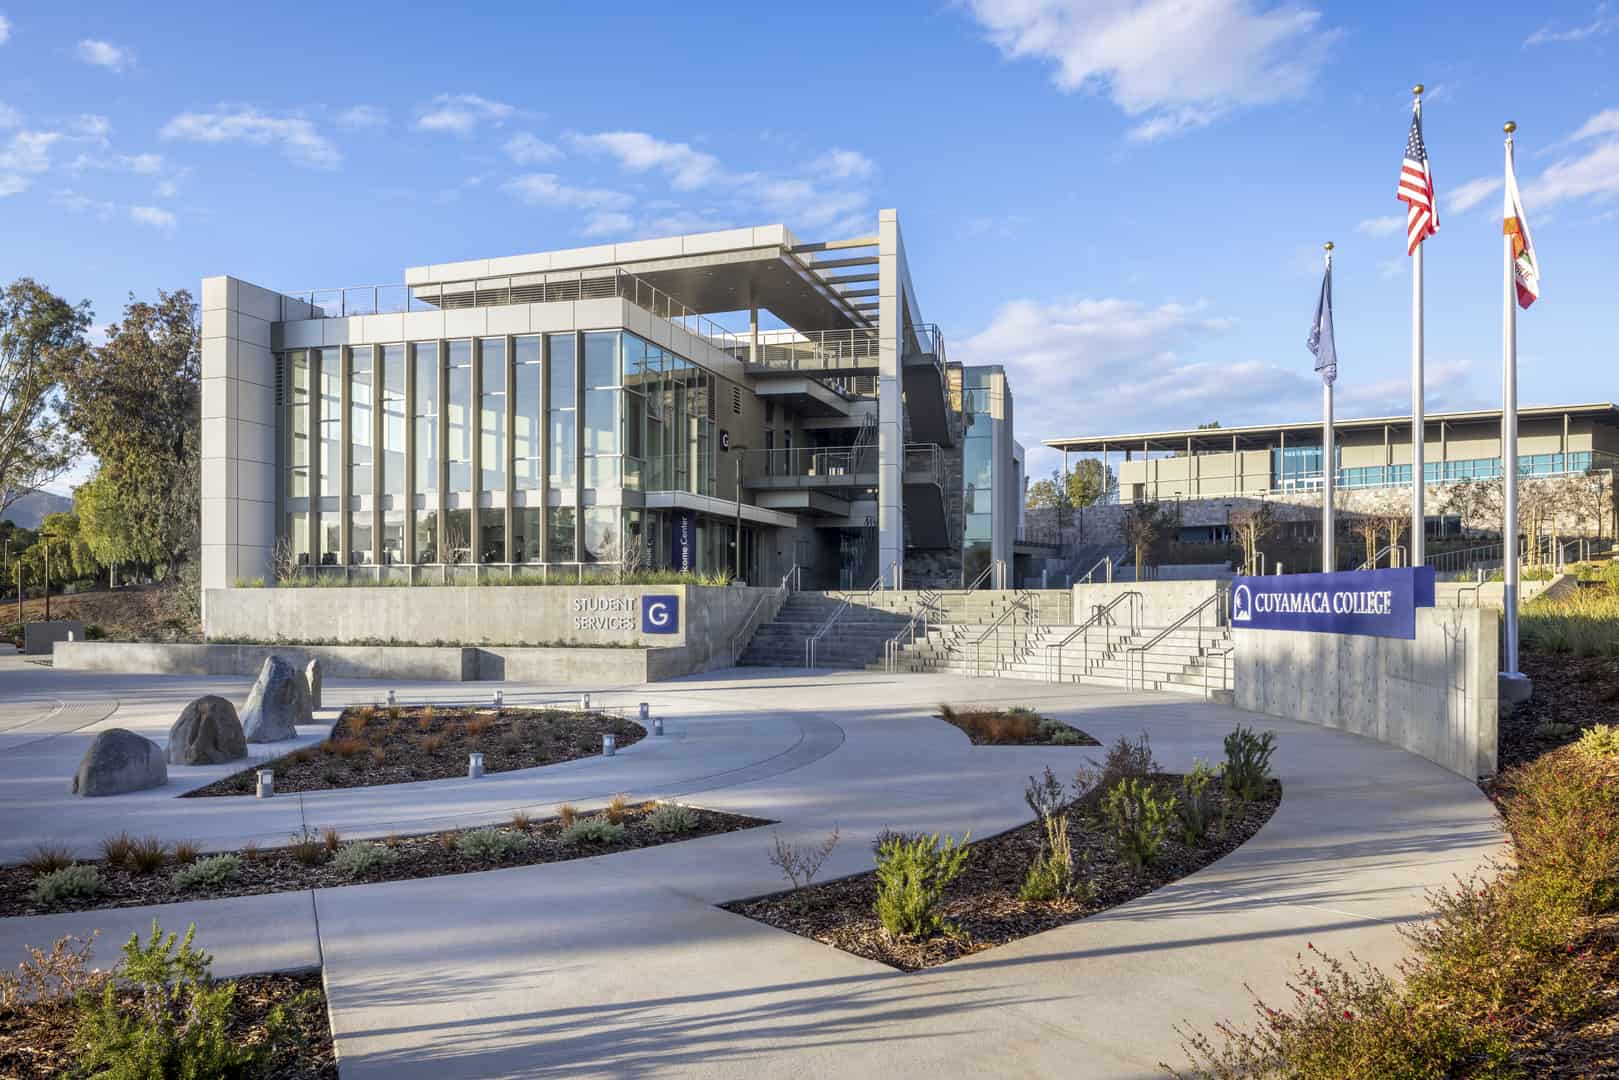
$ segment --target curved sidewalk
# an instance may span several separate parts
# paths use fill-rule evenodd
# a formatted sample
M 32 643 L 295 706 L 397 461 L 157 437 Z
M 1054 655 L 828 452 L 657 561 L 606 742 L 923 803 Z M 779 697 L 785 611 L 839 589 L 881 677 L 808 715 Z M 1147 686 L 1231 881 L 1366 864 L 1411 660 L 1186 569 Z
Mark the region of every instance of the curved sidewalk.
M 698 804 L 776 819 L 785 839 L 819 839 L 836 824 L 843 837 L 822 877 L 869 869 L 871 839 L 882 827 L 986 835 L 1025 821 L 1024 779 L 1048 763 L 1066 775 L 1092 750 L 972 747 L 957 730 L 929 717 L 939 701 L 1020 701 L 1077 724 L 1104 742 L 1149 731 L 1158 760 L 1175 771 L 1222 756 L 1221 739 L 1238 721 L 1277 729 L 1284 798 L 1271 822 L 1238 851 L 1199 873 L 1106 913 L 917 974 L 903 974 L 721 910 L 715 904 L 783 886 L 767 859 L 770 830 L 755 830 L 572 862 L 441 878 L 145 909 L 0 920 L 0 953 L 99 925 L 113 942 L 158 914 L 169 927 L 193 920 L 223 972 L 323 962 L 344 1077 L 633 1076 L 1157 1076 L 1156 1061 L 1181 1061 L 1173 1024 L 1207 1029 L 1220 1017 L 1248 1018 L 1244 983 L 1279 999 L 1292 957 L 1307 943 L 1389 966 L 1403 953 L 1397 926 L 1423 916 L 1426 890 L 1479 867 L 1501 849 L 1492 809 L 1473 785 L 1413 756 L 1366 740 L 1178 697 L 935 676 L 727 672 L 625 692 L 679 722 L 658 746 L 511 782 L 511 797 L 529 806 L 626 789 L 634 798 L 676 794 Z M 360 827 L 399 815 L 401 800 L 339 791 L 322 810 Z M 464 794 L 442 796 L 453 815 L 494 813 Z M 547 696 L 546 687 L 507 688 L 507 699 Z M 327 691 L 331 700 L 371 688 L 345 685 Z

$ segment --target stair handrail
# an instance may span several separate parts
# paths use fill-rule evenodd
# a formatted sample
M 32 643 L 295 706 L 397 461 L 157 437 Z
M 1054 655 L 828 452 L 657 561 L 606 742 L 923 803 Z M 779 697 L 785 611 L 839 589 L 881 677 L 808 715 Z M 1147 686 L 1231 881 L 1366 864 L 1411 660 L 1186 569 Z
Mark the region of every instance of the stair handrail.
M 1014 596 L 1013 602 L 975 638 L 965 643 L 972 646 L 973 653 L 972 676 L 978 677 L 981 664 L 981 644 L 993 634 L 997 642 L 997 656 L 999 655 L 998 644 L 1000 628 L 1008 619 L 1022 613 L 1029 617 L 1030 623 L 1038 619 L 1038 597 L 1031 593 L 1020 592 Z M 1028 606 L 1031 599 L 1034 605 L 1032 615 Z
M 798 590 L 798 584 L 801 577 L 801 566 L 795 563 L 787 572 L 774 590 L 759 597 L 741 627 L 731 640 L 732 667 L 737 665 L 741 655 L 756 633 L 759 626 L 766 622 L 774 619 L 790 594 Z M 760 613 L 768 603 L 770 607 L 769 613 L 761 618 Z
M 1402 559 L 1406 556 L 1407 550 L 1403 545 L 1395 544 L 1389 544 L 1380 549 L 1372 556 L 1356 568 L 1361 571 L 1375 569 L 1378 563 L 1385 555 L 1398 554 Z
M 1084 584 L 1092 584 L 1094 575 L 1099 568 L 1106 566 L 1106 583 L 1112 583 L 1113 577 L 1113 558 L 1109 555 L 1098 560 L 1077 583 Z
M 1198 647 L 1202 649 L 1202 617 L 1205 612 L 1213 607 L 1216 627 L 1227 625 L 1227 589 L 1221 588 L 1183 614 L 1144 644 L 1127 648 L 1125 655 L 1127 688 L 1134 689 L 1136 685 L 1133 679 L 1134 671 L 1131 661 L 1132 656 L 1139 656 L 1141 669 L 1141 689 L 1146 687 L 1146 654 L 1173 633 L 1181 628 L 1194 618 L 1198 619 L 1199 640 Z
M 964 586 L 962 591 L 967 592 L 975 591 L 989 576 L 995 568 L 995 564 L 992 560 L 977 577 L 970 583 Z
M 842 601 L 824 623 L 805 641 L 806 659 L 806 667 L 812 669 L 816 667 L 816 653 L 819 640 L 830 631 L 850 608 L 854 598 L 852 594 L 845 594 Z M 863 593 L 863 600 L 868 606 L 873 600 L 876 593 L 882 590 L 884 579 L 880 574 L 877 580 Z M 898 566 L 897 560 L 890 564 L 890 570 Z
M 899 654 L 905 648 L 914 643 L 919 633 L 924 637 L 928 634 L 929 615 L 938 599 L 937 591 L 925 590 L 921 594 L 906 626 L 884 643 L 884 665 L 887 672 L 892 673 L 896 670 Z
M 1094 605 L 1092 615 L 1081 625 L 1077 627 L 1058 642 L 1045 644 L 1047 682 L 1060 682 L 1062 678 L 1062 649 L 1068 645 L 1077 637 L 1081 637 L 1084 653 L 1082 660 L 1085 670 L 1089 671 L 1088 650 L 1088 631 L 1099 625 L 1113 625 L 1112 612 L 1121 603 L 1129 602 L 1129 629 L 1132 634 L 1139 629 L 1140 606 L 1144 601 L 1144 594 L 1137 590 L 1126 590 L 1103 605 Z M 1056 671 L 1054 679 L 1052 676 L 1052 649 L 1057 649 Z
M 1211 649 L 1205 656 L 1205 661 L 1211 657 L 1221 657 L 1221 690 L 1231 690 L 1232 674 L 1228 659 L 1235 650 L 1235 645 L 1231 644 L 1221 649 Z M 1209 696 L 1209 665 L 1206 661 L 1203 665 L 1204 671 L 1204 696 L 1206 700 Z

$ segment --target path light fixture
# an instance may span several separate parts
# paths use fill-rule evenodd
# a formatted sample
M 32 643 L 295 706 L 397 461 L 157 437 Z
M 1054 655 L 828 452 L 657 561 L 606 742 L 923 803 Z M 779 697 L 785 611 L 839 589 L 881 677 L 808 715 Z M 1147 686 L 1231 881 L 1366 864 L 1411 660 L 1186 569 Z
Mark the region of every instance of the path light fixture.
M 584 693 L 580 695 L 580 709 L 583 711 L 588 711 L 591 706 L 589 693 Z
M 658 717 L 653 720 L 653 725 L 652 734 L 655 736 L 662 736 L 664 733 L 663 717 Z
M 396 706 L 396 695 L 395 690 L 390 688 L 387 693 L 387 705 L 391 708 Z
M 274 793 L 274 775 L 272 769 L 259 769 L 256 773 L 256 798 L 263 799 L 271 798 Z
M 473 779 L 481 778 L 485 775 L 484 754 L 481 752 L 471 752 L 469 755 L 469 762 L 468 777 Z
M 493 706 L 498 712 L 503 706 L 503 690 L 496 690 L 493 694 Z
M 616 735 L 613 733 L 604 733 L 602 737 L 602 752 L 604 756 L 616 756 Z

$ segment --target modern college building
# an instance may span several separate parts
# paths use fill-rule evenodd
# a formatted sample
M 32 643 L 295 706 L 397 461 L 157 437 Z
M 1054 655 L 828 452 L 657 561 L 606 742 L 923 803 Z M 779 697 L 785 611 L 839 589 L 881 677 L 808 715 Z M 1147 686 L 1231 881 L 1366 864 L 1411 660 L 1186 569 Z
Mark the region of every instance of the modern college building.
M 939 328 L 925 320 L 909 271 L 897 213 L 883 210 L 869 236 L 803 244 L 781 225 L 407 268 L 403 285 L 283 294 L 225 276 L 203 281 L 203 587 L 288 576 L 328 575 L 381 583 L 500 580 L 532 573 L 583 581 L 604 567 L 736 572 L 749 583 L 773 582 L 797 564 L 806 588 L 955 584 L 986 566 L 1010 563 L 1022 497 L 1021 452 L 1012 439 L 1013 399 L 1003 369 L 950 363 Z

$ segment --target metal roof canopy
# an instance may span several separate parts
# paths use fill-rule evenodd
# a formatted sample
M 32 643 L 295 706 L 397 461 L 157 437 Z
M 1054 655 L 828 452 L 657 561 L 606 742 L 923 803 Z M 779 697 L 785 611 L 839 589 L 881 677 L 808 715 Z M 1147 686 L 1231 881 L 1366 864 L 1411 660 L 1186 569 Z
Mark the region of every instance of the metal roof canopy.
M 796 330 L 807 331 L 869 327 L 869 323 L 813 270 L 813 266 L 778 245 L 727 252 L 638 261 L 624 261 L 613 264 L 641 278 L 698 313 L 709 314 L 749 310 L 755 304 Z
M 1109 450 L 1149 450 L 1186 451 L 1189 440 L 1194 450 L 1229 452 L 1235 438 L 1239 447 L 1256 443 L 1266 447 L 1283 433 L 1320 436 L 1322 425 L 1320 419 L 1297 423 L 1133 433 L 1041 440 L 1044 446 L 1070 452 L 1100 452 L 1105 447 Z M 1553 406 L 1519 407 L 1519 419 L 1555 417 L 1566 414 L 1593 417 L 1604 423 L 1619 426 L 1619 407 L 1612 403 L 1595 403 Z M 1407 415 L 1335 420 L 1334 432 L 1381 428 L 1387 426 L 1410 428 L 1411 417 Z M 1500 422 L 1501 409 L 1425 414 L 1426 424 Z

